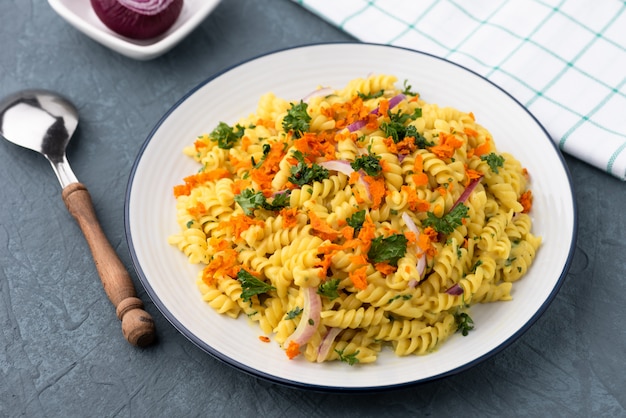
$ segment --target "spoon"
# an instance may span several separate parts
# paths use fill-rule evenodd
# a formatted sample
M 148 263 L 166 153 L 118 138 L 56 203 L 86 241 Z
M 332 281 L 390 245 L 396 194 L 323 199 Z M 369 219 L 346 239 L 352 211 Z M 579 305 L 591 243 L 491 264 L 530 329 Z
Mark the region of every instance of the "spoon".
M 123 334 L 127 341 L 133 345 L 142 347 L 151 344 L 155 338 L 155 331 L 153 319 L 143 308 L 143 303 L 137 296 L 129 274 L 115 252 L 99 225 L 90 195 L 85 185 L 79 182 L 70 167 L 66 155 L 66 147 L 78 124 L 78 113 L 75 107 L 66 99 L 53 92 L 44 90 L 25 90 L 14 94 L 0 101 L 0 135 L 10 142 L 40 153 L 48 159 L 62 187 L 62 197 L 70 213 L 76 220 L 89 246 L 106 294 L 116 309 L 116 313 L 121 322 Z

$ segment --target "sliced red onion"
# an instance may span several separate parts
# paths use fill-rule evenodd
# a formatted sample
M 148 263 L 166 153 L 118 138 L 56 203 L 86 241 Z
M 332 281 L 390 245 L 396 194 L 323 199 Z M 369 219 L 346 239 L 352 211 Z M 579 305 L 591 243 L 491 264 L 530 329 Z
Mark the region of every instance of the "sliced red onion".
M 125 37 L 136 39 L 148 39 L 156 37 L 166 32 L 177 21 L 183 6 L 183 0 L 91 0 L 92 8 L 100 20 L 111 30 Z
M 446 291 L 445 293 L 451 295 L 458 296 L 463 294 L 464 293 L 463 289 L 459 284 L 455 284 L 447 290 Z
M 342 173 L 348 176 L 354 172 L 354 170 L 351 166 L 349 161 L 343 160 L 329 160 L 318 163 L 318 165 L 328 170 L 335 171 Z
M 365 120 L 359 120 L 357 121 L 352 123 L 347 126 L 347 129 L 351 132 L 357 131 L 357 130 L 361 129 L 367 125 L 365 124 L 367 124 Z
M 426 267 L 426 253 L 422 252 L 418 257 L 416 268 L 418 272 L 420 278 L 422 278 L 424 274 Z
M 349 161 L 343 160 L 327 160 L 316 164 L 322 167 L 332 171 L 336 171 L 344 174 L 350 176 L 355 170 L 351 166 Z M 369 198 L 371 199 L 371 194 L 369 184 L 363 179 L 366 174 L 363 170 L 359 170 L 359 183 L 363 185 L 367 193 Z
M 409 281 L 408 285 L 410 289 L 414 289 L 418 286 L 419 282 L 417 280 L 413 279 Z
M 321 305 L 321 299 L 319 294 L 317 294 L 317 289 L 313 287 L 304 288 L 303 294 L 304 298 L 304 305 L 302 315 L 299 323 L 295 330 L 285 343 L 283 347 L 289 347 L 291 340 L 300 347 L 308 342 L 314 334 L 318 327 L 320 319 Z
M 482 177 L 478 177 L 480 178 L 472 179 L 470 182 L 463 192 L 459 197 L 455 203 L 453 205 L 450 210 L 452 210 L 460 204 L 465 202 L 472 192 L 476 187 L 480 181 Z
M 418 236 L 420 232 L 418 228 L 411 217 L 409 216 L 407 212 L 403 212 L 401 216 L 401 217 L 408 229 L 412 232 L 417 236 Z
M 389 109 L 391 109 L 398 105 L 401 101 L 405 99 L 405 97 L 403 94 L 399 94 L 389 99 Z M 378 107 L 373 110 L 369 113 L 376 115 L 379 115 L 379 107 Z
M 318 352 L 316 362 L 323 362 L 327 356 L 329 351 L 332 346 L 332 344 L 337 336 L 342 330 L 342 328 L 334 327 L 329 329 L 318 348 Z
M 406 225 L 409 230 L 414 233 L 417 238 L 421 232 L 407 212 L 403 212 L 401 216 Z M 426 265 L 426 251 L 422 251 L 418 255 L 416 266 L 420 279 L 421 279 L 425 271 Z
M 324 87 L 315 90 L 304 96 L 301 100 L 304 102 L 308 102 L 311 98 L 321 96 L 326 96 L 331 94 L 335 92 L 334 91 L 333 89 L 329 87 Z

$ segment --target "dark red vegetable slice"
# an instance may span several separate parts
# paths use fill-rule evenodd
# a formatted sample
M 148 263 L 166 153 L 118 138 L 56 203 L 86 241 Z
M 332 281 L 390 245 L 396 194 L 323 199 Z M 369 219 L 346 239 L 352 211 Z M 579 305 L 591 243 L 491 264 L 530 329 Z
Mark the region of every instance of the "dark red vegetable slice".
M 98 18 L 111 30 L 123 36 L 134 39 L 142 40 L 154 38 L 166 32 L 176 21 L 180 15 L 183 5 L 183 0 L 91 0 L 91 4 Z

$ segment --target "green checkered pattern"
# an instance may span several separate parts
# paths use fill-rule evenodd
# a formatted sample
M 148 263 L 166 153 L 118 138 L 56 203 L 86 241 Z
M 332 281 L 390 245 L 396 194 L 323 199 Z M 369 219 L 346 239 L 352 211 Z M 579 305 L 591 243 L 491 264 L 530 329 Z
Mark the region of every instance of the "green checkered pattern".
M 626 1 L 620 0 L 498 0 L 293 0 L 361 41 L 406 47 L 436 55 L 462 65 L 484 76 L 510 93 L 540 120 L 561 150 L 626 181 Z

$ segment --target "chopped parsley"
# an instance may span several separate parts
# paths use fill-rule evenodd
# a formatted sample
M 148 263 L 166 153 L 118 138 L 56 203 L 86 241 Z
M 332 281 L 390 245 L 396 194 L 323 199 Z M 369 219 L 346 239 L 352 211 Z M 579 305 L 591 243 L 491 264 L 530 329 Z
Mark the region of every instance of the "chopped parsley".
M 296 104 L 291 103 L 291 107 L 288 111 L 282 122 L 283 129 L 287 132 L 292 131 L 295 138 L 300 138 L 304 132 L 309 131 L 309 124 L 311 120 L 311 116 L 307 112 L 308 105 L 301 100 L 300 103 Z
M 295 307 L 295 308 L 286 313 L 285 319 L 294 319 L 303 312 L 303 309 L 299 307 Z
M 311 184 L 315 181 L 320 181 L 329 178 L 329 173 L 327 169 L 315 163 L 313 163 L 309 166 L 306 162 L 301 151 L 296 150 L 291 153 L 298 162 L 296 165 L 291 167 L 291 176 L 287 179 L 292 183 L 301 187 L 308 184 Z
M 463 336 L 467 336 L 469 332 L 474 329 L 474 322 L 468 314 L 464 312 L 461 312 L 454 315 L 455 317 L 455 321 L 457 325 L 457 331 L 461 332 Z
M 402 234 L 395 234 L 385 238 L 379 236 L 373 239 L 367 255 L 369 260 L 374 263 L 386 262 L 393 266 L 397 266 L 398 261 L 405 255 L 407 247 L 407 238 Z
M 391 137 L 396 144 L 408 137 L 412 137 L 416 146 L 421 149 L 434 145 L 434 143 L 429 141 L 421 134 L 417 130 L 415 126 L 411 125 L 405 126 L 409 120 L 414 120 L 422 116 L 422 108 L 416 108 L 413 114 L 403 113 L 400 111 L 393 113 L 389 109 L 388 114 L 391 121 L 381 123 L 380 127 L 387 137 Z
M 218 147 L 224 149 L 229 149 L 233 147 L 239 139 L 243 137 L 245 128 L 239 124 L 238 124 L 233 127 L 224 122 L 219 122 L 218 126 L 213 130 L 209 136 L 213 141 L 218 143 Z
M 262 148 L 263 154 L 260 161 L 257 163 L 254 158 L 255 157 L 251 157 L 251 162 L 254 169 L 258 169 L 262 164 L 271 150 L 271 145 L 266 143 L 265 143 Z
M 356 356 L 358 355 L 360 351 L 358 350 L 355 352 L 351 354 L 344 354 L 344 350 L 340 350 L 336 349 L 334 350 L 339 356 L 340 361 L 348 363 L 351 366 L 359 362 L 359 360 Z
M 249 301 L 253 296 L 266 293 L 271 290 L 275 290 L 275 287 L 258 279 L 243 268 L 238 271 L 237 275 L 237 279 L 241 282 L 242 292 L 241 296 L 244 302 Z
M 491 153 L 487 155 L 482 155 L 481 158 L 482 161 L 486 161 L 492 171 L 497 174 L 499 173 L 499 168 L 504 166 L 504 161 L 505 161 L 504 157 L 495 153 Z
M 367 100 L 377 98 L 382 96 L 384 92 L 382 91 L 384 90 L 380 90 L 374 93 L 366 94 L 359 92 L 357 92 L 358 97 L 362 99 L 363 100 Z
M 281 193 L 276 195 L 271 202 L 268 202 L 266 198 L 261 191 L 256 191 L 253 189 L 246 189 L 234 197 L 235 201 L 243 210 L 245 215 L 252 216 L 255 209 L 261 208 L 273 211 L 279 210 L 285 207 L 289 206 L 290 196 L 290 192 Z
M 357 236 L 365 221 L 365 214 L 366 214 L 365 210 L 362 210 L 355 212 L 352 216 L 347 219 L 346 220 L 347 224 L 354 229 L 354 233 L 353 236 Z
M 380 164 L 380 157 L 372 154 L 356 157 L 355 161 L 350 163 L 351 167 L 356 171 L 363 169 L 367 175 L 374 177 L 378 176 L 382 171 L 382 167 Z
M 467 213 L 469 208 L 461 203 L 454 208 L 449 212 L 440 218 L 436 216 L 433 212 L 427 212 L 427 218 L 422 221 L 422 225 L 427 227 L 432 226 L 438 233 L 449 234 L 453 232 L 455 228 L 462 224 L 462 219 L 470 216 Z
M 470 273 L 475 273 L 477 268 L 483 264 L 483 261 L 479 259 L 475 263 L 472 267 L 470 271 L 472 272 Z
M 403 88 L 402 94 L 416 96 L 418 96 L 418 93 L 412 91 L 412 87 L 409 83 L 408 85 L 408 80 L 404 79 L 403 84 L 404 90 Z
M 323 296 L 325 296 L 332 300 L 339 297 L 338 287 L 340 280 L 338 279 L 332 279 L 324 282 L 320 284 L 318 288 L 317 293 Z

